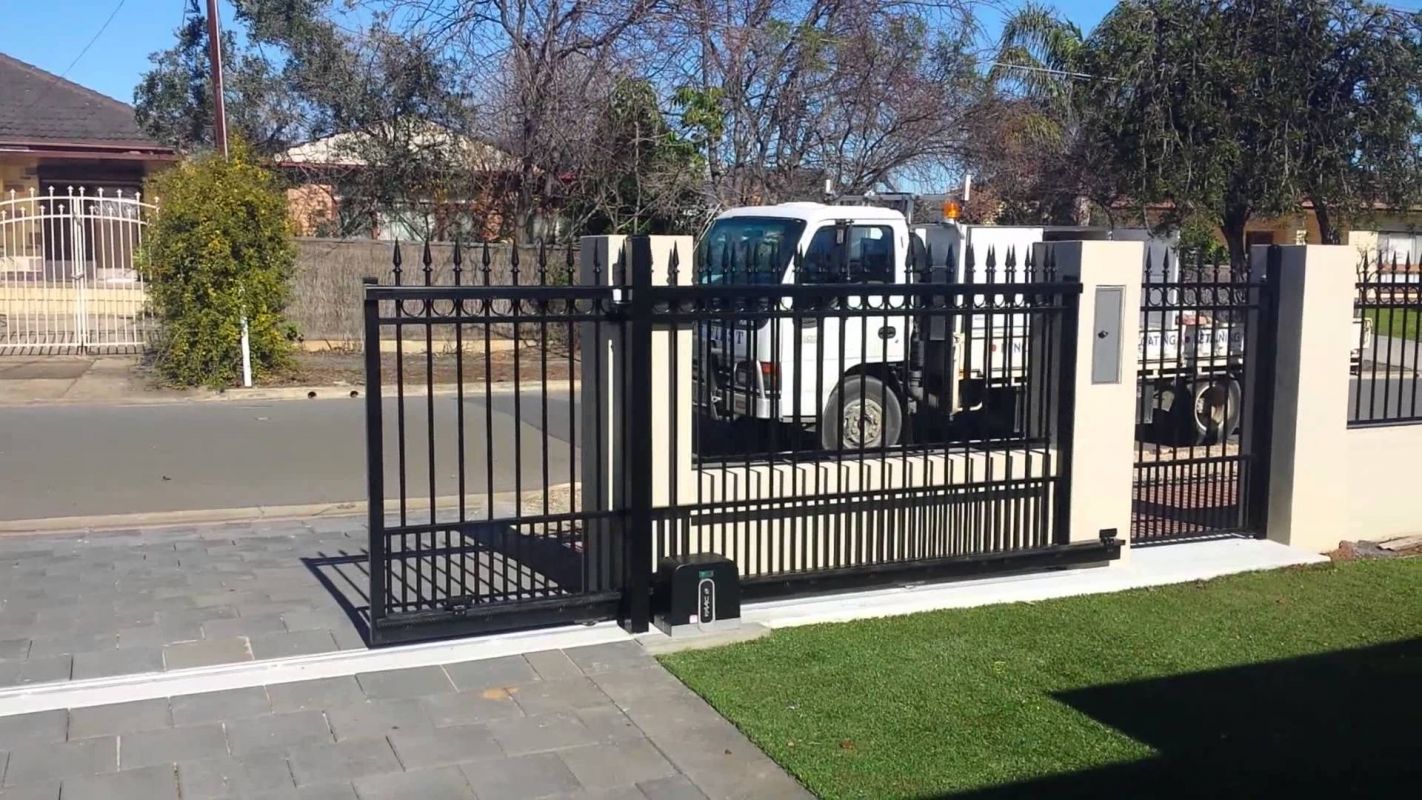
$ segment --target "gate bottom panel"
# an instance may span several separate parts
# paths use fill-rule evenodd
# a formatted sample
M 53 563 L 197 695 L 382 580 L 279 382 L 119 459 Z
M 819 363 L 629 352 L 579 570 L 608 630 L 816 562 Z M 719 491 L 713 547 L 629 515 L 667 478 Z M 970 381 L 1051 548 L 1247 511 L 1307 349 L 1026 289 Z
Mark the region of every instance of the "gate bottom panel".
M 775 497 L 656 509 L 652 533 L 656 559 L 710 552 L 734 561 L 749 595 L 810 592 L 838 587 L 865 586 L 1010 568 L 1008 561 L 1027 569 L 1032 558 L 1050 562 L 1068 551 L 1080 555 L 1082 549 L 1055 542 L 1052 515 L 1055 495 L 1063 486 L 1057 477 L 1039 477 L 971 484 L 875 490 L 821 496 Z M 1115 556 L 1103 549 L 1091 555 L 1097 561 Z
M 571 514 L 385 527 L 372 557 L 372 640 L 380 643 L 450 635 L 611 618 L 620 594 L 622 564 L 620 515 L 612 514 Z
M 1250 481 L 1253 475 L 1252 460 L 1248 455 L 1236 454 L 1139 463 L 1134 468 L 1131 539 L 1137 544 L 1243 535 L 1253 535 L 1246 503 Z

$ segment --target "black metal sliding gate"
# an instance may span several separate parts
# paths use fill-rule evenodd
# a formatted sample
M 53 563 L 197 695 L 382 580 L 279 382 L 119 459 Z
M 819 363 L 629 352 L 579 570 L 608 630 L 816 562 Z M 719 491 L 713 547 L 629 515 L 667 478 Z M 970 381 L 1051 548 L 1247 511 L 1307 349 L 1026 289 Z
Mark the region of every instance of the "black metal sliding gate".
M 505 265 L 483 248 L 471 269 L 456 247 L 449 272 L 436 271 L 428 246 L 414 287 L 396 249 L 394 283 L 365 289 L 371 640 L 385 643 L 616 617 L 634 631 L 648 627 L 653 571 L 662 558 L 712 552 L 734 559 L 750 596 L 1110 559 L 1120 548 L 1114 541 L 1070 542 L 1069 512 L 1075 335 L 1081 286 L 1009 255 L 963 271 L 931 265 L 931 254 L 913 252 L 909 275 L 888 276 L 895 260 L 872 242 L 825 265 L 789 252 L 766 234 L 756 247 L 728 246 L 693 259 L 674 252 L 654 280 L 650 239 L 634 236 L 620 253 L 537 252 L 521 271 L 517 250 Z M 793 269 L 794 285 L 765 279 Z
M 1133 500 L 1132 543 L 1139 545 L 1180 540 L 1264 534 L 1276 327 L 1275 316 L 1278 248 L 1270 248 L 1263 270 L 1194 257 L 1147 260 L 1142 291 Z

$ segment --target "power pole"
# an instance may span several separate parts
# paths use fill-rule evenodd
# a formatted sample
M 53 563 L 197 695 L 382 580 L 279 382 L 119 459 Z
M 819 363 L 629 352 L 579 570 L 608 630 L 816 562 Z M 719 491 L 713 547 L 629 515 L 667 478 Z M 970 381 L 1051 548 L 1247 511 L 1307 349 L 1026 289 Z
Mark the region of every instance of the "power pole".
M 223 84 L 223 74 L 221 50 L 220 27 L 217 4 L 217 0 L 207 0 L 207 20 L 209 51 L 212 77 L 214 109 L 214 131 L 215 143 L 225 159 L 228 155 L 227 130 Z

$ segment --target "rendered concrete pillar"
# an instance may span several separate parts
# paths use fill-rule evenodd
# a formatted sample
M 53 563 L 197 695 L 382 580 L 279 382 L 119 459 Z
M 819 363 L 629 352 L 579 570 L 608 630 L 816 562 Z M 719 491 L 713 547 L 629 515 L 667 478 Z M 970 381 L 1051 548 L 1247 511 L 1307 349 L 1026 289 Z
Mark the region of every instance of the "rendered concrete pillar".
M 1136 390 L 1144 250 L 1142 242 L 1087 241 L 1034 244 L 1034 261 L 1039 281 L 1047 263 L 1054 263 L 1057 280 L 1077 279 L 1082 284 L 1075 353 L 1062 352 L 1063 336 L 1053 336 L 1034 344 L 1034 349 L 1055 348 L 1045 360 L 1032 355 L 1034 379 L 1051 379 L 1035 373 L 1049 364 L 1062 364 L 1064 358 L 1076 358 L 1075 397 L 1069 432 L 1055 426 L 1057 406 L 1051 407 L 1055 448 L 1066 433 L 1072 441 L 1069 530 L 1070 542 L 1098 541 L 1105 531 L 1113 531 L 1117 540 L 1128 544 L 1132 513 Z M 1115 370 L 1105 370 L 1105 359 L 1111 358 L 1098 337 L 1111 317 L 1119 318 L 1119 335 L 1115 349 L 1119 362 Z M 1099 360 L 1094 371 L 1093 358 Z
M 1273 354 L 1275 375 L 1270 446 L 1267 537 L 1289 545 L 1320 552 L 1333 549 L 1347 534 L 1347 434 L 1349 358 L 1354 339 L 1352 324 L 1357 250 L 1348 246 L 1281 246 L 1278 266 L 1277 349 Z
M 627 415 L 622 392 L 627 389 L 652 393 L 652 468 L 647 476 L 630 476 L 631 480 L 651 481 L 653 506 L 670 505 L 673 489 L 682 498 L 694 496 L 691 457 L 693 326 L 687 322 L 674 327 L 658 324 L 652 332 L 651 381 L 630 386 L 625 382 L 626 350 L 631 345 L 630 326 L 621 323 L 581 323 L 580 461 L 581 509 L 590 514 L 627 508 Z M 631 283 L 629 236 L 598 236 L 581 238 L 579 284 L 613 286 L 626 293 Z M 692 283 L 693 239 L 686 236 L 650 236 L 653 286 L 684 285 Z M 610 533 L 612 526 L 588 524 L 588 549 L 590 553 L 610 552 L 598 539 Z M 620 562 L 615 560 L 596 570 L 605 582 L 620 575 Z

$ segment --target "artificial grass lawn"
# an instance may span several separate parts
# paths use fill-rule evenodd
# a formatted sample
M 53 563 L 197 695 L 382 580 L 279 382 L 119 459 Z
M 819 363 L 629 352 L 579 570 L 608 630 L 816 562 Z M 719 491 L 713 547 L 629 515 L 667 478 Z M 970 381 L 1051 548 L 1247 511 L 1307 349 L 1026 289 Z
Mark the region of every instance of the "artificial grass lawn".
M 766 638 L 722 648 L 669 654 L 662 662 L 816 794 L 826 798 L 937 797 L 1106 797 L 1415 796 L 1422 771 L 1422 558 L 1344 563 L 1228 577 L 1209 582 L 1027 604 L 1014 604 L 777 631 Z

